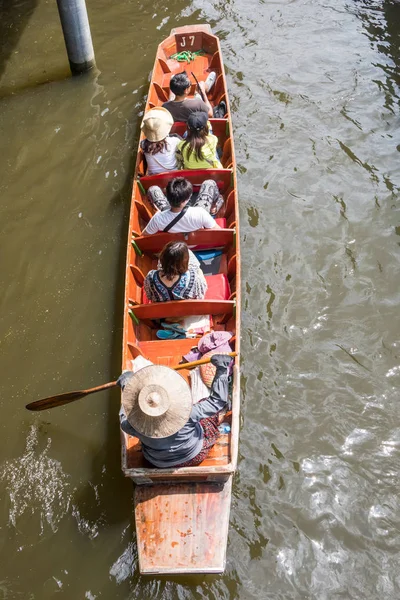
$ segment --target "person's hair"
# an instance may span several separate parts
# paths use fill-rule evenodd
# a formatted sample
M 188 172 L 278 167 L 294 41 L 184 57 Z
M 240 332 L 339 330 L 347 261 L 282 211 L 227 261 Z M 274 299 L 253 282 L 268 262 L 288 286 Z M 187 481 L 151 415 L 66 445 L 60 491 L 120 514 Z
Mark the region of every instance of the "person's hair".
M 177 275 L 181 275 L 188 270 L 189 262 L 189 255 L 188 246 L 183 242 L 177 242 L 171 241 L 165 245 L 161 252 L 159 259 L 161 266 L 162 273 L 167 279 L 172 280 Z
M 187 136 L 182 146 L 182 153 L 187 147 L 187 158 L 189 159 L 192 153 L 194 153 L 197 160 L 204 160 L 202 149 L 205 143 L 206 143 L 206 139 L 209 134 L 209 128 L 207 123 L 204 127 L 198 130 L 193 130 L 188 128 L 187 132 Z
M 157 153 L 162 152 L 165 150 L 163 149 L 168 150 L 168 145 L 167 138 L 163 138 L 165 139 L 155 142 L 150 142 L 147 138 L 142 141 L 141 146 L 142 149 L 144 153 L 152 155 L 159 154 Z
M 184 71 L 173 75 L 170 80 L 170 89 L 176 96 L 180 96 L 184 94 L 185 90 L 191 85 L 189 78 L 186 72 Z
M 177 208 L 185 201 L 191 197 L 193 191 L 193 187 L 191 183 L 186 179 L 182 177 L 176 177 L 168 182 L 166 189 L 166 195 L 171 207 Z

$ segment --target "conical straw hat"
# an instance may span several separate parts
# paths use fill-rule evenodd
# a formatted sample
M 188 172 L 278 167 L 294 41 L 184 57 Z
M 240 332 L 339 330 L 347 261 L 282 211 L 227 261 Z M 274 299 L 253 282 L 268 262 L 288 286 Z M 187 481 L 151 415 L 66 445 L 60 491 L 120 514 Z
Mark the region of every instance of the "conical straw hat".
M 174 434 L 186 424 L 189 418 L 192 406 L 192 399 L 190 387 L 182 376 L 175 371 L 167 367 L 158 365 L 152 365 L 143 368 L 136 372 L 126 385 L 122 394 L 122 404 L 129 423 L 140 433 L 150 438 L 164 438 Z

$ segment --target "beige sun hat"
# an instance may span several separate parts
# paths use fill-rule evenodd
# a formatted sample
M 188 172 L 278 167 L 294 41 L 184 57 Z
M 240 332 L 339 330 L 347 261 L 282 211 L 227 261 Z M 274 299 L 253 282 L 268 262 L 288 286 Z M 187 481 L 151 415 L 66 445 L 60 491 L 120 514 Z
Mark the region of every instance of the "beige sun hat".
M 174 370 L 162 365 L 150 365 L 139 370 L 127 383 L 122 394 L 122 404 L 129 423 L 140 433 L 151 438 L 164 438 L 174 434 L 186 424 L 189 418 L 192 407 L 192 397 L 190 387 L 184 378 Z
M 165 139 L 168 135 L 174 123 L 174 120 L 170 112 L 166 109 L 162 107 L 157 107 L 149 110 L 144 117 L 141 125 L 141 129 L 148 140 L 152 142 L 157 142 Z

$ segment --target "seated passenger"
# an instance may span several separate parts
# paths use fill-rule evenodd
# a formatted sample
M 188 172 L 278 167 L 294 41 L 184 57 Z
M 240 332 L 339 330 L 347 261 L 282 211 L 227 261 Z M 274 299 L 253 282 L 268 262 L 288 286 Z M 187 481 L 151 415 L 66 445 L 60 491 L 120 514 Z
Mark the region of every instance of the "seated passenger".
M 179 165 L 184 169 L 222 169 L 223 167 L 217 156 L 217 150 L 218 138 L 209 132 L 208 121 L 207 115 L 203 112 L 198 111 L 190 114 L 187 123 L 187 137 L 178 143 L 176 153 Z
M 122 374 L 117 381 L 122 390 L 122 405 L 120 413 L 120 427 L 126 434 L 140 438 L 144 458 L 157 468 L 186 467 L 199 465 L 206 457 L 220 435 L 218 427 L 219 421 L 219 412 L 227 407 L 228 399 L 228 373 L 232 359 L 226 355 L 215 354 L 211 358 L 211 362 L 216 368 L 216 373 L 212 384 L 210 396 L 193 405 L 191 390 L 183 377 L 175 371 L 164 366 L 152 365 L 143 368 L 135 373 L 128 371 Z
M 149 271 L 144 281 L 144 288 L 148 299 L 152 302 L 163 302 L 171 300 L 194 299 L 203 299 L 207 290 L 207 284 L 199 262 L 195 255 L 189 250 L 187 245 L 183 242 L 175 242 L 173 241 L 166 244 L 160 254 L 158 269 Z
M 209 101 L 207 95 L 215 81 L 217 73 L 213 72 L 209 74 L 205 82 L 198 82 L 204 94 L 205 102 L 197 93 L 194 98 L 189 98 L 191 84 L 188 76 L 186 72 L 182 72 L 172 76 L 170 80 L 170 90 L 175 96 L 175 98 L 164 103 L 162 106 L 170 112 L 176 122 L 186 122 L 190 114 L 195 111 L 202 111 L 209 117 L 213 117 L 213 110 Z
M 192 207 L 189 203 L 193 190 L 192 184 L 183 177 L 177 177 L 168 182 L 166 189 L 167 198 L 158 186 L 151 186 L 147 193 L 151 203 L 160 210 L 151 218 L 141 235 L 148 235 L 168 231 L 172 233 L 196 231 L 203 228 L 208 229 L 220 228 L 214 220 L 211 215 L 217 213 L 225 200 L 220 196 L 217 184 L 212 180 L 207 180 L 202 183 L 197 199 Z
M 171 113 L 167 110 L 161 107 L 157 107 L 149 110 L 145 115 L 142 122 L 141 127 L 146 139 L 141 142 L 141 149 L 143 150 L 147 164 L 147 175 L 153 175 L 168 171 L 178 170 L 178 166 L 175 151 L 180 141 L 179 137 L 168 136 L 174 122 Z

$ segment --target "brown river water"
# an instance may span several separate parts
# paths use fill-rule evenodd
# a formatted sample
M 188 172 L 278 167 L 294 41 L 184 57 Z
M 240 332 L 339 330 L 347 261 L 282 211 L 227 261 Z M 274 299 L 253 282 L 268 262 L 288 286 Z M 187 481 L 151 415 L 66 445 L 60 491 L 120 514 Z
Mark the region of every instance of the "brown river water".
M 56 4 L 47 0 L 11 0 L 0 3 L 0 153 L 1 266 L 0 343 L 1 347 L 0 444 L 0 600 L 46 600 L 50 598 L 114 600 L 143 599 L 400 600 L 399 414 L 400 352 L 399 190 L 400 186 L 400 4 L 386 0 L 203 0 L 142 3 L 137 0 L 88 2 L 98 72 L 86 77 L 70 78 Z M 232 106 L 240 191 L 243 278 L 242 419 L 239 468 L 234 482 L 226 572 L 223 576 L 145 577 L 138 576 L 131 484 L 120 472 L 117 390 L 94 395 L 68 406 L 36 414 L 25 411 L 24 404 L 44 396 L 98 385 L 118 377 L 121 357 L 121 317 L 125 252 L 133 160 L 156 47 L 174 26 L 208 21 L 221 39 Z

